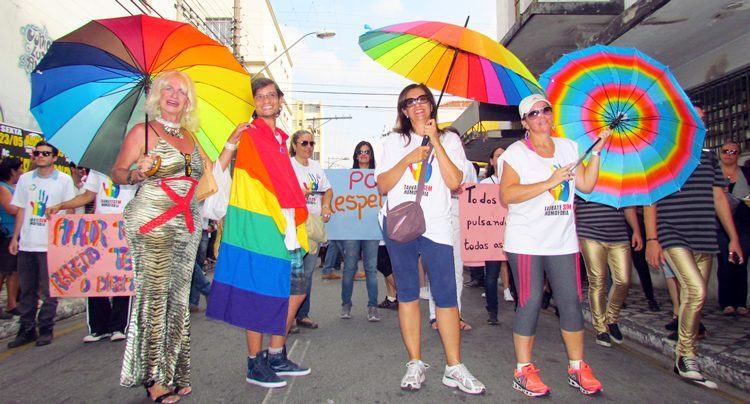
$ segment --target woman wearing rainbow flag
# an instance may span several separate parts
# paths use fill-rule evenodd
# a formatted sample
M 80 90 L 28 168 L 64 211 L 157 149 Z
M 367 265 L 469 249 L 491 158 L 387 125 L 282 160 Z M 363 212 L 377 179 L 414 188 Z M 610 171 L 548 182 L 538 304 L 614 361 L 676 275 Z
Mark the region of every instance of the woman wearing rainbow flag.
M 247 382 L 264 387 L 284 387 L 287 383 L 278 376 L 300 376 L 309 374 L 311 369 L 301 367 L 288 359 L 285 347 L 286 337 L 295 314 L 305 298 L 307 287 L 303 269 L 303 257 L 309 249 L 305 223 L 308 213 L 304 196 L 288 157 L 287 134 L 275 126 L 283 101 L 283 93 L 275 82 L 266 78 L 257 78 L 251 85 L 256 105 L 255 118 L 251 123 L 240 124 L 231 137 L 239 137 L 239 144 L 224 147 L 238 148 L 222 241 L 206 315 L 247 330 L 248 361 Z M 263 333 L 271 335 L 268 350 L 262 350 Z

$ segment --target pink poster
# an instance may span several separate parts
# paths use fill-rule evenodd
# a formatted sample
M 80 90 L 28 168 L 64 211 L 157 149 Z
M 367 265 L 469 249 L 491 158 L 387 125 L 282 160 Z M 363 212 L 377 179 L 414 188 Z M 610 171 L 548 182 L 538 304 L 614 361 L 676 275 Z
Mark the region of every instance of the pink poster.
M 503 249 L 505 225 L 505 220 L 507 213 L 507 207 L 500 201 L 500 188 L 498 184 L 466 184 L 463 191 L 459 196 L 460 241 L 461 258 L 465 265 L 470 266 L 474 263 L 481 263 L 485 261 L 499 261 L 507 259 Z
M 132 295 L 135 289 L 131 260 L 125 238 L 122 215 L 116 214 L 76 214 L 53 216 L 49 221 L 49 242 L 47 255 L 50 287 L 50 295 L 56 297 L 98 297 Z

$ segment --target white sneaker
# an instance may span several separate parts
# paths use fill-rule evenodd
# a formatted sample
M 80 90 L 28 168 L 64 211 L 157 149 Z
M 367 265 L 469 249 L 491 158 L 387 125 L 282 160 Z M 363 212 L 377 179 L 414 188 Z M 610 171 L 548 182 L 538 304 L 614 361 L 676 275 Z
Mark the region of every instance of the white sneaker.
M 401 382 L 400 386 L 402 390 L 418 390 L 421 388 L 421 384 L 425 381 L 425 377 L 426 369 L 430 366 L 419 360 L 411 360 L 406 365 L 407 371 Z
M 504 297 L 504 300 L 508 302 L 513 302 L 514 300 L 514 299 L 509 288 L 505 288 L 503 293 Z
M 694 357 L 683 357 L 685 356 L 677 358 L 674 368 L 674 372 L 683 378 L 705 387 L 712 389 L 717 389 L 718 387 L 716 383 L 706 379 L 702 374 L 699 364 Z
M 110 337 L 111 333 L 101 333 L 103 334 L 96 333 L 92 333 L 88 335 L 86 335 L 83 339 L 83 343 L 88 343 L 97 342 L 108 337 Z
M 442 381 L 444 385 L 454 388 L 458 388 L 462 391 L 469 394 L 483 394 L 486 390 L 485 386 L 468 371 L 464 364 L 459 364 L 454 366 L 450 366 L 446 365 L 444 375 Z
M 124 340 L 128 337 L 125 334 L 119 331 L 114 331 L 116 332 L 113 332 L 109 340 L 113 342 L 118 341 Z

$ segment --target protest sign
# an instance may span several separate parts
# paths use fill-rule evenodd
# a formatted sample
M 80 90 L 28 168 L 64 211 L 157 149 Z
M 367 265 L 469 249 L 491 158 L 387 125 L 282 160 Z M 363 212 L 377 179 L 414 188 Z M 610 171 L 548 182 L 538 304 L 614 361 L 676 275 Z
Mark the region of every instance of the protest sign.
M 48 222 L 49 230 L 47 261 L 49 275 L 50 293 L 52 297 L 96 297 L 133 295 L 135 289 L 132 262 L 125 238 L 122 215 L 118 214 L 77 214 L 53 216 Z
M 382 240 L 382 234 L 378 220 L 378 212 L 385 203 L 385 197 L 378 193 L 374 170 L 368 169 L 326 169 L 325 173 L 332 187 L 334 196 L 332 202 L 333 214 L 326 226 L 327 239 L 332 240 Z
M 471 262 L 498 261 L 507 259 L 503 249 L 505 225 L 505 220 L 507 213 L 507 207 L 500 201 L 500 187 L 496 184 L 466 184 L 463 191 L 459 196 L 460 247 L 462 262 Z
M 0 123 L 0 159 L 8 157 L 15 157 L 22 161 L 23 172 L 27 172 L 33 169 L 30 158 L 35 145 L 40 141 L 44 140 L 43 136 L 39 133 L 30 131 L 10 125 L 4 123 Z M 69 161 L 61 152 L 54 164 L 57 170 L 70 174 Z

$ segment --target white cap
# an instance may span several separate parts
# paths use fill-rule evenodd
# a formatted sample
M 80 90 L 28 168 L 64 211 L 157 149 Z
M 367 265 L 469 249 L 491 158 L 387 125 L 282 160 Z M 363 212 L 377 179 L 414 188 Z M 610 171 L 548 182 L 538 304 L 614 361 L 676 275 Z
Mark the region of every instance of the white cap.
M 551 107 L 551 103 L 541 94 L 531 94 L 521 100 L 518 107 L 520 116 L 523 119 L 526 114 L 531 111 L 533 105 L 539 102 L 544 102 Z

